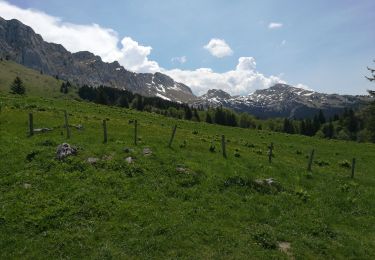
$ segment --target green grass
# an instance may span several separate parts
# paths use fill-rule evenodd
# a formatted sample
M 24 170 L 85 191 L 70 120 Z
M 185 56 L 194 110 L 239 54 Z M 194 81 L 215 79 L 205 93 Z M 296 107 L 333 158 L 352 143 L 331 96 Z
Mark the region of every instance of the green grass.
M 37 98 L 20 98 L 6 95 L 0 98 L 3 104 L 1 116 L 0 234 L 1 258 L 108 258 L 112 257 L 171 258 L 287 258 L 285 254 L 268 246 L 280 241 L 291 242 L 291 253 L 298 258 L 375 258 L 375 213 L 374 192 L 375 145 L 332 141 L 253 130 L 215 126 L 206 124 L 175 120 L 156 115 L 74 101 L 53 100 Z M 67 142 L 80 148 L 78 155 L 61 162 L 55 159 L 56 146 L 65 141 L 62 109 L 69 109 L 71 125 L 83 124 L 84 130 L 72 129 L 72 138 Z M 227 180 L 236 176 L 248 181 L 258 178 L 275 178 L 284 189 L 280 192 L 259 191 L 250 185 L 238 185 Z M 35 127 L 54 127 L 53 132 L 27 137 L 27 115 L 30 110 L 34 113 Z M 330 165 L 323 166 L 314 163 L 312 179 L 306 173 L 307 155 L 312 148 L 316 148 L 316 162 L 324 161 Z M 339 164 L 356 156 L 358 165 L 354 181 L 349 178 L 350 170 Z M 141 140 L 137 148 L 133 144 L 133 125 L 129 124 L 130 119 L 138 119 Z M 219 150 L 221 133 L 227 137 L 228 159 L 223 159 Z M 136 161 L 133 165 L 127 165 L 123 147 L 131 147 Z M 108 118 L 109 143 L 104 144 L 101 123 L 104 118 Z M 273 164 L 269 164 L 266 155 L 267 145 L 272 141 L 275 145 Z M 172 127 L 177 122 L 178 127 L 172 150 L 167 147 Z M 88 157 L 102 157 L 112 156 L 94 166 L 85 162 Z M 154 154 L 150 157 L 144 157 L 141 150 L 149 146 Z M 181 165 L 189 169 L 189 173 L 178 173 L 175 169 Z M 218 151 L 214 154 L 208 151 L 212 139 Z M 235 149 L 239 150 L 240 158 L 234 157 Z M 179 147 L 186 140 L 186 148 Z
M 74 258 L 107 259 L 111 258 L 268 259 L 375 259 L 375 145 L 322 139 L 183 121 L 152 114 L 65 99 L 42 98 L 35 95 L 20 97 L 2 92 L 0 123 L 0 259 L 39 259 Z M 64 141 L 79 148 L 78 154 L 61 161 L 55 159 L 56 146 Z M 28 112 L 33 112 L 35 128 L 50 127 L 53 131 L 28 137 Z M 68 109 L 71 126 L 81 124 L 85 127 L 80 131 L 73 127 L 71 139 L 66 140 L 63 109 Z M 254 181 L 260 178 L 273 178 L 281 185 L 280 189 L 257 186 Z M 350 168 L 343 167 L 345 160 L 351 161 L 354 156 L 357 160 L 356 178 L 350 179 Z M 313 148 L 317 151 L 312 174 L 307 174 L 307 156 Z M 134 125 L 128 122 L 134 119 L 138 120 L 140 141 L 136 147 L 133 143 Z M 227 139 L 227 159 L 222 159 L 220 143 L 222 133 Z M 102 119 L 108 119 L 108 144 L 103 144 Z M 288 255 L 277 249 L 277 242 L 289 242 L 291 247 Z M 274 156 L 272 164 L 268 164 L 267 147 L 270 142 L 274 143 Z M 167 146 L 174 124 L 179 124 L 171 150 Z M 86 162 L 88 157 L 104 158 L 94 166 Z M 152 148 L 153 156 L 145 157 L 141 151 L 146 147 Z M 130 166 L 125 160 L 129 155 L 136 159 Z M 212 141 L 215 145 L 216 153 L 208 152 Z M 126 146 L 135 150 L 128 155 L 123 150 Z M 181 173 L 179 167 L 187 170 Z
M 67 95 L 60 93 L 60 87 L 63 81 L 62 81 L 50 76 L 42 74 L 38 71 L 31 69 L 25 67 L 12 61 L 2 60 L 4 61 L 0 61 L 0 92 L 5 93 L 10 93 L 10 86 L 16 77 L 19 76 L 22 80 L 25 86 L 26 90 L 26 94 L 29 96 L 33 96 L 53 98 L 61 98 L 63 97 L 76 98 L 77 94 L 73 93 L 73 91 Z

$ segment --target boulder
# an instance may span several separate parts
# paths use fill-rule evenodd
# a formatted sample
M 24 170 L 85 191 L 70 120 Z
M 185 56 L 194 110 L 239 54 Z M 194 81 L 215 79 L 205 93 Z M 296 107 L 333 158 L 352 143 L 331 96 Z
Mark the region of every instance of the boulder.
M 63 143 L 57 147 L 56 154 L 57 159 L 62 160 L 67 157 L 72 155 L 76 155 L 77 154 L 77 150 L 76 148 L 71 146 L 67 143 Z

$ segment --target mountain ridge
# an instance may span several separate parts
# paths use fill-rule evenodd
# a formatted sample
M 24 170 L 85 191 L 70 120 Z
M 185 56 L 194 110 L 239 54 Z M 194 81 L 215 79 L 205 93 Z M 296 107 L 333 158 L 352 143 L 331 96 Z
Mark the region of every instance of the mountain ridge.
M 277 84 L 267 89 L 260 89 L 246 96 L 232 96 L 223 90 L 211 89 L 203 96 L 196 97 L 188 86 L 177 82 L 167 75 L 158 72 L 154 73 L 136 73 L 127 70 L 116 61 L 109 63 L 102 61 L 101 57 L 87 51 L 81 51 L 74 53 L 68 51 L 60 44 L 45 42 L 41 35 L 35 33 L 32 28 L 15 19 L 7 20 L 0 17 L 0 57 L 5 57 L 29 68 L 35 69 L 49 75 L 55 76 L 61 79 L 70 81 L 77 85 L 88 85 L 96 87 L 102 85 L 126 90 L 146 96 L 157 97 L 167 100 L 182 103 L 186 103 L 193 106 L 223 106 L 239 112 L 247 112 L 260 118 L 279 117 L 300 118 L 311 117 L 321 110 L 329 116 L 341 112 L 346 108 L 356 108 L 368 102 L 370 97 L 319 93 L 314 91 L 298 88 L 285 84 Z
M 171 100 L 179 102 L 186 102 L 196 98 L 189 87 L 184 84 L 176 82 L 168 76 L 159 72 L 153 74 L 149 73 L 136 73 L 127 70 L 116 61 L 109 63 L 103 62 L 101 57 L 87 51 L 83 51 L 72 53 L 66 50 L 61 44 L 51 43 L 44 41 L 41 35 L 35 33 L 32 28 L 15 19 L 10 20 L 6 20 L 0 17 L 0 55 L 30 68 L 38 70 L 49 75 L 57 76 L 62 79 L 70 81 L 78 85 L 90 85 L 95 86 L 104 85 L 121 89 L 125 89 L 146 96 L 157 96 L 167 100 Z
M 334 114 L 343 112 L 345 108 L 355 108 L 365 104 L 370 100 L 370 96 L 357 96 L 319 93 L 314 91 L 279 83 L 267 89 L 260 89 L 246 96 L 232 96 L 222 90 L 211 89 L 192 103 L 193 106 L 199 106 L 214 107 L 221 106 L 233 109 L 238 112 L 247 112 L 260 118 L 277 117 L 302 118 L 307 117 L 311 117 L 321 110 L 328 116 L 333 116 Z

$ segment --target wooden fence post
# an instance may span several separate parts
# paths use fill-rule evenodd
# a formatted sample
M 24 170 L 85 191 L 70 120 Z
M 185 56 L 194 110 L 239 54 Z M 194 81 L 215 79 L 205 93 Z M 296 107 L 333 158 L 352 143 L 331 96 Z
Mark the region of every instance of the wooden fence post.
M 66 110 L 65 109 L 64 114 L 65 123 L 66 131 L 67 139 L 71 138 L 70 137 L 70 130 L 68 120 L 68 115 Z
M 223 157 L 226 158 L 227 158 L 226 149 L 226 144 L 225 137 L 226 136 L 222 135 L 222 141 L 221 139 L 222 143 L 221 141 L 222 145 L 222 149 Z
M 103 125 L 104 139 L 104 143 L 107 143 L 107 127 L 106 120 L 103 120 Z
M 312 170 L 312 165 L 315 151 L 316 150 L 312 149 L 309 160 L 307 169 L 310 173 Z
M 352 160 L 352 165 L 351 178 L 353 179 L 354 178 L 355 168 L 356 160 L 354 157 Z
M 33 123 L 33 115 L 30 111 L 29 116 L 29 136 L 33 136 L 34 132 Z
M 171 148 L 174 137 L 176 132 L 177 126 L 176 124 L 173 129 L 171 137 L 169 142 L 168 147 Z
M 272 141 L 269 147 L 269 150 L 268 154 L 269 158 L 269 163 L 273 162 L 272 161 L 273 151 L 273 146 L 274 148 Z
M 134 123 L 134 144 L 137 145 L 137 126 L 138 128 L 137 120 L 135 120 Z

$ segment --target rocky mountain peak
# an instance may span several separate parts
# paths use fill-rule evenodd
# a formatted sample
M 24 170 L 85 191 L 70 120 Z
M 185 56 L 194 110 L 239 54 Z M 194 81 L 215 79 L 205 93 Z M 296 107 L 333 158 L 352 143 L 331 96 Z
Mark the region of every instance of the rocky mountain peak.
M 226 99 L 230 99 L 231 97 L 232 96 L 228 93 L 222 90 L 218 89 L 209 89 L 205 95 L 202 95 L 206 98 L 211 98 Z
M 101 85 L 124 89 L 146 96 L 157 96 L 164 99 L 179 102 L 187 102 L 196 99 L 190 88 L 183 84 L 176 82 L 168 76 L 161 73 L 136 73 L 128 71 L 116 61 L 111 63 L 103 62 L 101 58 L 88 51 L 82 51 L 75 53 L 68 52 L 61 44 L 47 43 L 42 37 L 34 32 L 31 27 L 23 24 L 17 20 L 6 20 L 0 17 L 0 57 L 6 57 L 29 68 L 40 70 L 49 75 L 56 76 L 64 80 L 68 80 L 78 85 L 88 84 L 95 87 Z
M 295 87 L 285 84 L 277 84 L 269 88 L 257 90 L 253 93 L 246 96 L 231 96 L 227 93 L 221 90 L 210 90 L 192 104 L 196 106 L 222 106 L 233 109 L 239 112 L 247 112 L 261 118 L 276 117 L 290 117 L 301 118 L 313 116 L 321 110 L 328 116 L 332 116 L 333 114 L 342 112 L 346 107 L 356 107 L 365 104 L 369 101 L 369 97 L 352 96 L 344 95 L 317 93 L 313 91 Z

